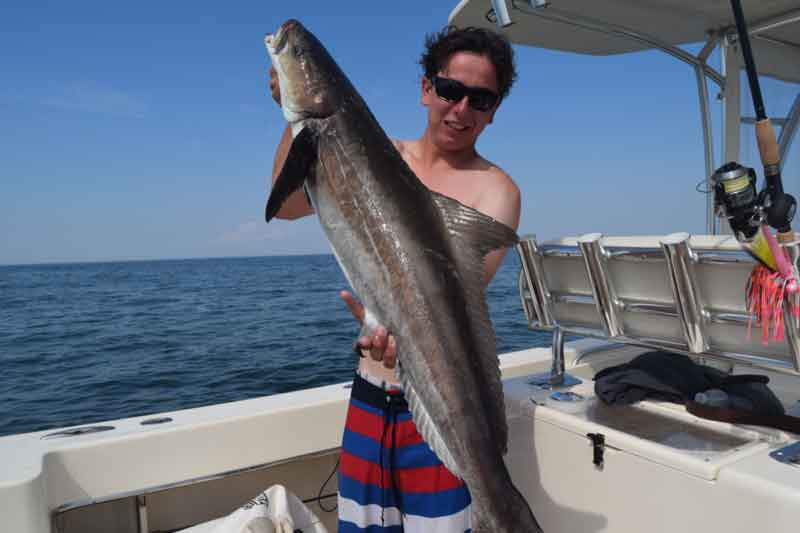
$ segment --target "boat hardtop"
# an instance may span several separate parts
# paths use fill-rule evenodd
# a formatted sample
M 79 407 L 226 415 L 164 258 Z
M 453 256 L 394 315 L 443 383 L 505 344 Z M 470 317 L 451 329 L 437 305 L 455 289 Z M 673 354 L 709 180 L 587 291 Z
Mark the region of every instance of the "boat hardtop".
M 735 28 L 730 2 L 724 1 L 690 0 L 597 0 L 513 0 L 504 3 L 512 22 L 502 31 L 513 43 L 582 54 L 601 55 L 621 54 L 656 48 L 665 45 L 675 46 L 707 42 L 710 38 L 729 35 Z M 800 83 L 800 7 L 795 0 L 770 1 L 744 0 L 742 6 L 750 33 L 757 66 L 761 75 Z M 462 0 L 451 13 L 449 23 L 460 27 L 471 26 L 497 29 L 493 3 L 486 1 Z

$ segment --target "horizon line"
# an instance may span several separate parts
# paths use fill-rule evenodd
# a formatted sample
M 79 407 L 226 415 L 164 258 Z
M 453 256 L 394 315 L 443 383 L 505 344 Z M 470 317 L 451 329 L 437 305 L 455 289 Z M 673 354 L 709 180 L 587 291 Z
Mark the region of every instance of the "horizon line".
M 71 265 L 84 265 L 97 264 L 120 263 L 147 262 L 170 261 L 206 260 L 223 259 L 240 259 L 274 257 L 290 257 L 319 256 L 334 255 L 330 252 L 326 253 L 319 252 L 315 253 L 295 253 L 252 255 L 201 256 L 183 257 L 153 258 L 117 259 L 77 260 L 47 260 L 31 262 L 13 263 L 0 263 L 0 268 L 7 267 L 46 266 Z

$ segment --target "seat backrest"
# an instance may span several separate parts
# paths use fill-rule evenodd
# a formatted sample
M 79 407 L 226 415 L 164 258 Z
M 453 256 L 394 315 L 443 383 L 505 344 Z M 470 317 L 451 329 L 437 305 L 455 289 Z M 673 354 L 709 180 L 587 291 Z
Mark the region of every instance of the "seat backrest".
M 785 334 L 778 340 L 770 333 L 767 342 L 746 307 L 747 284 L 756 262 L 732 236 L 695 236 L 679 233 L 661 237 L 604 237 L 596 233 L 538 244 L 534 236 L 525 236 L 517 247 L 523 265 L 520 274 L 520 291 L 530 327 L 548 330 L 558 325 L 568 333 L 601 338 L 738 362 L 800 374 L 800 319 L 790 313 L 788 302 L 784 305 Z M 796 257 L 797 244 L 792 244 L 789 251 Z

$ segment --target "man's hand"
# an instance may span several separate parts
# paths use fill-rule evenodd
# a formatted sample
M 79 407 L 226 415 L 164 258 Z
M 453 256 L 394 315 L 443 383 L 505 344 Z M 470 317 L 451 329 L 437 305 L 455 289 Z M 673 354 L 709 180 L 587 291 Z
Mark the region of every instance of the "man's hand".
M 269 86 L 272 97 L 280 107 L 281 101 L 280 90 L 277 73 L 273 65 L 269 70 Z
M 397 353 L 396 350 L 396 342 L 394 336 L 389 334 L 386 328 L 380 326 L 375 329 L 371 336 L 360 336 L 356 343 L 363 355 L 371 357 L 374 361 L 382 361 L 384 367 L 392 369 L 396 366 Z M 364 307 L 359 303 L 349 291 L 341 291 L 340 296 L 345 302 L 353 315 L 359 323 L 363 325 L 365 313 Z

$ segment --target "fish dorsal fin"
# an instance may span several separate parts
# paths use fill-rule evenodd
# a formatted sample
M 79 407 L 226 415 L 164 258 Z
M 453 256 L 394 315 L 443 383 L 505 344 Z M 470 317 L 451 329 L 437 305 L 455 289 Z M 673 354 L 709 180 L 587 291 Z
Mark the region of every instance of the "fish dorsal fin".
M 275 181 L 265 209 L 265 216 L 267 223 L 274 217 L 288 197 L 295 191 L 302 186 L 313 171 L 314 165 L 318 158 L 317 151 L 317 136 L 308 127 L 304 127 L 294 138 L 279 176 Z
M 399 373 L 400 380 L 403 386 L 404 394 L 418 432 L 425 442 L 449 471 L 457 477 L 462 478 L 461 467 L 456 461 L 452 452 L 447 446 L 445 441 L 424 405 L 420 400 L 410 381 L 408 374 L 402 370 L 402 366 L 399 366 Z
M 501 454 L 505 454 L 507 449 L 507 428 L 500 370 L 494 332 L 490 319 L 485 297 L 485 275 L 484 258 L 489 252 L 516 244 L 519 239 L 514 230 L 484 214 L 453 199 L 432 191 L 433 197 L 441 212 L 446 226 L 454 243 L 453 252 L 457 260 L 457 268 L 462 279 L 466 298 L 470 311 L 469 315 L 475 338 L 477 359 L 474 363 L 479 374 L 486 377 L 485 390 L 481 393 L 487 395 L 486 403 L 490 413 L 490 429 Z

